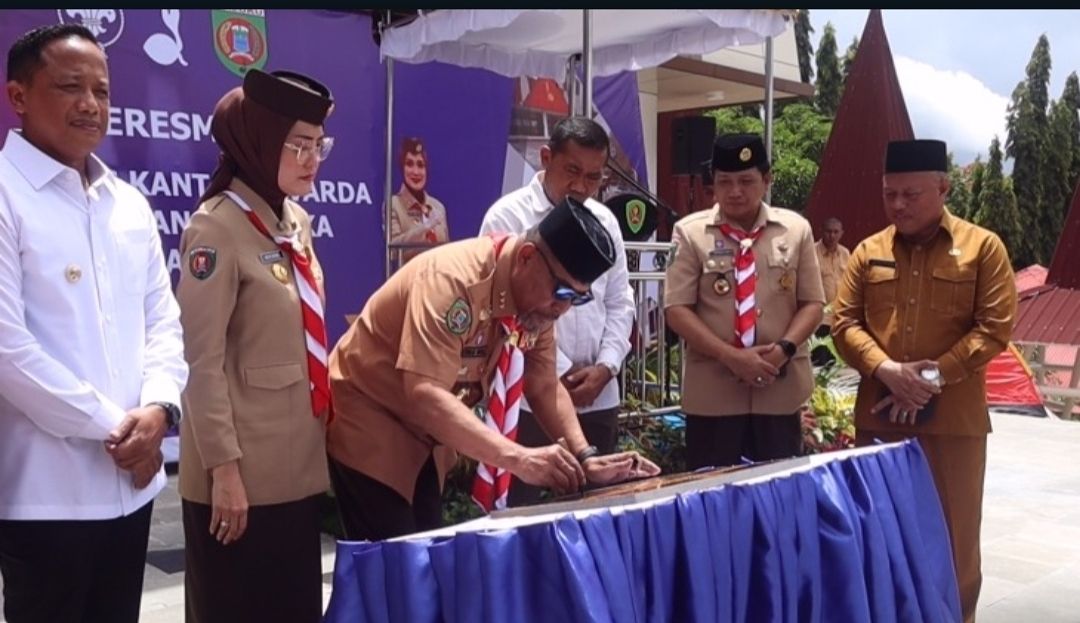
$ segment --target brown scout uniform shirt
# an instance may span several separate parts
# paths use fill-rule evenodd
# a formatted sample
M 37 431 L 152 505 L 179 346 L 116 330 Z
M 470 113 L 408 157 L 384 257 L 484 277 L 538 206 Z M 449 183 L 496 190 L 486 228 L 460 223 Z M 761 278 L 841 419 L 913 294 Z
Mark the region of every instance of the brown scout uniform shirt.
M 330 354 L 330 373 L 336 416 L 328 431 L 328 452 L 333 459 L 387 485 L 411 503 L 418 472 L 434 451 L 441 479 L 452 465 L 455 455 L 421 428 L 402 419 L 398 414 L 413 407 L 404 400 L 403 371 L 428 376 L 472 407 L 488 392 L 504 337 L 497 319 L 517 315 L 510 289 L 513 255 L 521 238 L 508 238 L 497 258 L 494 240 L 486 236 L 443 245 L 419 256 L 393 275 L 368 301 L 363 310 Z M 525 352 L 527 374 L 532 374 L 539 365 L 555 376 L 555 351 L 553 328 L 538 334 L 534 346 Z
M 1017 293 L 1006 248 L 995 234 L 945 212 L 937 235 L 929 242 L 918 246 L 897 236 L 893 225 L 864 240 L 854 251 L 837 298 L 833 331 L 837 348 L 846 362 L 863 374 L 856 405 L 856 428 L 922 434 L 984 435 L 990 431 L 985 390 L 985 365 L 1008 344 L 1016 315 Z M 871 375 L 887 359 L 904 362 L 926 359 L 937 360 L 945 384 L 929 420 L 914 427 L 891 424 L 886 417 L 870 414 L 870 410 L 884 395 L 885 387 Z
M 329 486 L 325 457 L 325 418 L 312 416 L 305 338 L 299 296 L 291 261 L 274 242 L 258 231 L 241 208 L 223 193 L 201 204 L 182 236 L 180 249 L 184 262 L 177 292 L 190 378 L 183 394 L 184 418 L 181 424 L 180 493 L 187 500 L 210 504 L 210 469 L 237 458 L 250 505 L 266 505 L 293 501 L 324 492 Z M 322 292 L 322 272 L 312 250 L 310 217 L 298 204 L 286 200 L 282 222 L 288 231 L 299 227 L 301 242 L 312 261 L 314 274 Z M 267 203 L 240 180 L 234 179 L 229 187 L 252 208 L 271 233 L 278 232 L 278 220 Z M 214 250 L 212 270 L 203 280 L 193 276 L 191 253 L 201 248 Z
M 782 338 L 797 310 L 799 302 L 824 302 L 821 277 L 810 226 L 804 218 L 792 211 L 763 204 L 753 228 L 765 224 L 764 230 L 753 246 L 757 276 L 755 295 L 758 311 L 756 326 L 757 344 L 769 344 Z M 719 338 L 728 343 L 733 343 L 736 310 L 734 262 L 739 243 L 722 234 L 718 224 L 726 221 L 717 204 L 712 209 L 688 215 L 675 224 L 672 240 L 677 244 L 673 259 L 667 268 L 665 286 L 665 307 L 689 305 Z M 765 388 L 745 386 L 724 364 L 686 345 L 682 387 L 682 407 L 692 415 L 791 414 L 803 404 L 814 388 L 807 348 L 804 342 L 788 365 L 786 375 Z M 718 288 L 725 280 L 728 287 Z

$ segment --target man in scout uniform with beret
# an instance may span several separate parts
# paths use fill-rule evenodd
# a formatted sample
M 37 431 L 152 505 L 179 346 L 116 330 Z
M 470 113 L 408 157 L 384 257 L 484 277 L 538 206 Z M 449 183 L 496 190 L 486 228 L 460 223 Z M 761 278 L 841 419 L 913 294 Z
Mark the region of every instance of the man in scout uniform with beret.
M 789 210 L 769 206 L 762 201 L 772 177 L 763 142 L 754 134 L 728 134 L 717 137 L 712 158 L 713 186 L 717 204 L 711 209 L 692 214 L 676 223 L 671 240 L 677 246 L 667 270 L 665 286 L 665 311 L 667 322 L 686 342 L 681 404 L 687 417 L 686 435 L 688 468 L 739 464 L 741 456 L 757 461 L 794 456 L 801 452 L 801 426 L 798 411 L 812 392 L 813 380 L 805 342 L 822 320 L 824 296 L 811 227 L 803 217 Z
M 949 189 L 946 143 L 934 140 L 894 141 L 887 146 L 883 180 L 884 208 L 890 226 L 864 240 L 853 253 L 838 291 L 833 328 L 836 346 L 846 362 L 862 374 L 856 406 L 857 444 L 917 438 L 928 459 L 950 531 L 964 620 L 973 621 L 981 583 L 979 536 L 986 454 L 986 436 L 990 429 L 985 390 L 985 365 L 1008 345 L 1016 315 L 1017 294 L 1007 250 L 996 234 L 953 216 L 944 206 Z
M 457 451 L 479 461 L 473 496 L 487 510 L 504 507 L 512 473 L 527 483 L 568 491 L 577 490 L 587 482 L 602 484 L 659 473 L 659 468 L 633 452 L 601 455 L 584 438 L 570 397 L 556 376 L 553 322 L 573 305 L 590 303 L 590 284 L 615 264 L 615 244 L 591 211 L 572 198 L 565 198 L 536 226 L 519 236 L 490 235 L 448 244 L 415 257 L 374 293 L 330 356 L 330 374 L 336 416 L 327 433 L 331 476 L 346 534 L 349 539 L 379 540 L 436 527 L 441 523 L 440 487 Z M 522 393 L 549 437 L 562 442 L 527 449 L 513 441 Z M 475 416 L 472 407 L 490 393 L 485 421 Z

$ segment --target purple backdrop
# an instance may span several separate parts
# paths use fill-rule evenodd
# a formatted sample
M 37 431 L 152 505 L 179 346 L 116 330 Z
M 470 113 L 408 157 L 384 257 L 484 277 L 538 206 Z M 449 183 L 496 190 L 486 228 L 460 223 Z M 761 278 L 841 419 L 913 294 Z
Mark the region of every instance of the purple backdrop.
M 385 121 L 385 75 L 367 16 L 330 11 L 292 10 L 243 11 L 70 9 L 5 11 L 0 24 L 0 46 L 5 52 L 20 34 L 38 25 L 68 21 L 89 24 L 106 47 L 113 83 L 109 135 L 98 152 L 119 174 L 147 196 L 158 219 L 171 272 L 177 280 L 181 264 L 177 249 L 180 235 L 216 163 L 217 149 L 208 133 L 213 106 L 226 91 L 240 84 L 240 64 L 268 69 L 290 69 L 310 74 L 329 85 L 337 103 L 325 129 L 337 139 L 333 153 L 320 170 L 316 191 L 300 200 L 312 215 L 316 249 L 327 275 L 329 337 L 334 341 L 345 330 L 345 315 L 355 313 L 384 278 L 383 196 Z M 486 71 L 438 64 L 395 65 L 395 96 L 393 192 L 401 186 L 401 171 L 396 159 L 402 136 L 421 136 L 430 155 L 428 188 L 447 208 L 451 239 L 475 235 L 485 210 L 502 192 L 513 95 L 513 81 Z M 631 73 L 597 81 L 596 103 L 642 180 L 646 179 L 636 83 Z M 17 124 L 8 105 L 0 105 L 0 133 Z

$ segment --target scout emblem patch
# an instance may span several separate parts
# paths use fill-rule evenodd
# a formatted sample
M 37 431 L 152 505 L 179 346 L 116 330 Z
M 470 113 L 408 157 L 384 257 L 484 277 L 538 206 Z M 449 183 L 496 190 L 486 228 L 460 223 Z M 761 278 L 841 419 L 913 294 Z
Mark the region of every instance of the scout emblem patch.
M 748 147 L 744 147 L 739 153 L 738 157 L 741 162 L 748 162 L 752 157 L 752 150 Z
M 445 317 L 447 327 L 450 332 L 455 335 L 461 335 L 467 332 L 471 325 L 472 320 L 471 311 L 465 299 L 457 298 L 447 311 Z
M 731 283 L 725 276 L 721 275 L 716 280 L 713 285 L 713 289 L 715 293 L 721 296 L 728 294 L 731 290 Z
M 287 268 L 280 263 L 276 263 L 271 266 L 271 272 L 276 279 L 283 284 L 287 284 L 289 280 Z
M 633 234 L 638 234 L 644 225 L 647 207 L 645 203 L 637 198 L 628 202 L 625 207 L 627 226 Z
M 189 270 L 192 276 L 200 280 L 204 280 L 211 276 L 216 266 L 216 248 L 201 246 L 192 249 L 189 253 Z
M 211 10 L 214 49 L 220 62 L 231 72 L 242 77 L 250 68 L 262 69 L 267 61 L 266 13 L 264 9 L 239 9 L 235 10 Z

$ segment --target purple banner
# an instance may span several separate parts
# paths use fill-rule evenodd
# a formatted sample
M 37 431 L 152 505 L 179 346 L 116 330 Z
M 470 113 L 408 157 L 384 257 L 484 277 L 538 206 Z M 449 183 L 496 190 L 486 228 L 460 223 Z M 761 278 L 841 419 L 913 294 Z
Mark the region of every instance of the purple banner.
M 337 140 L 332 154 L 320 169 L 315 191 L 300 201 L 313 216 L 314 242 L 327 279 L 328 327 L 332 342 L 346 329 L 346 315 L 357 313 L 384 276 L 385 69 L 372 38 L 370 17 L 346 12 L 299 10 L 175 10 L 65 9 L 5 11 L 0 24 L 0 46 L 5 52 L 19 35 L 39 25 L 62 22 L 87 24 L 106 48 L 110 65 L 112 96 L 108 136 L 97 153 L 125 179 L 148 197 L 157 218 L 174 283 L 182 265 L 176 246 L 216 164 L 218 151 L 209 134 L 212 109 L 223 93 L 239 84 L 246 68 L 288 69 L 312 75 L 329 86 L 337 102 L 325 130 Z M 435 63 L 415 65 L 395 65 L 392 192 L 417 213 L 425 211 L 401 191 L 408 170 L 419 195 L 444 209 L 442 234 L 453 240 L 475 235 L 486 209 L 503 193 L 527 183 L 553 118 L 566 115 L 565 98 L 554 81 L 505 78 L 490 72 Z M 613 132 L 616 159 L 646 180 L 636 81 L 632 72 L 596 81 L 596 100 L 601 122 Z M 8 105 L 0 106 L 0 133 L 18 124 Z M 423 154 L 421 171 L 416 157 L 405 163 L 405 146 Z
M 182 264 L 177 249 L 180 236 L 216 164 L 218 151 L 209 133 L 213 107 L 223 94 L 241 83 L 240 68 L 289 69 L 309 74 L 329 85 L 337 104 L 326 124 L 327 133 L 337 138 L 333 154 L 320 169 L 315 191 L 300 201 L 312 213 L 316 252 L 326 267 L 329 330 L 333 340 L 344 331 L 346 313 L 355 313 L 382 279 L 383 254 L 381 229 L 382 159 L 385 78 L 367 16 L 325 11 L 100 10 L 94 9 L 6 11 L 0 25 L 0 45 L 6 51 L 17 36 L 36 26 L 63 21 L 87 24 L 107 49 L 112 87 L 109 132 L 98 153 L 107 163 L 148 198 L 158 220 L 169 268 L 175 282 Z M 5 133 L 16 121 L 6 105 L 0 128 Z

